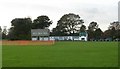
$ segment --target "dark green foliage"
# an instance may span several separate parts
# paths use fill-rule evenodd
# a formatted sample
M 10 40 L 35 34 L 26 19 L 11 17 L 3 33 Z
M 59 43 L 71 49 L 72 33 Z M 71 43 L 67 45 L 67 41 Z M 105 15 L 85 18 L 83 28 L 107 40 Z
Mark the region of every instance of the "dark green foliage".
M 38 16 L 37 19 L 34 20 L 32 24 L 32 29 L 45 29 L 45 28 L 50 26 L 52 23 L 52 22 L 49 18 L 49 17 L 44 15 L 42 16 Z
M 7 39 L 7 30 L 5 25 L 3 31 L 2 30 L 1 28 L 2 35 L 2 39 Z
M 6 34 L 2 33 L 2 38 L 3 40 L 7 38 Z
M 2 29 L 0 25 L 0 32 L 2 32 Z
M 80 32 L 85 32 L 86 30 L 86 26 L 84 25 L 83 24 L 80 28 Z
M 32 22 L 30 18 L 17 18 L 15 19 L 14 19 L 11 21 L 12 25 L 11 29 L 10 27 L 9 36 L 8 34 L 9 39 L 14 40 L 30 40 L 31 38 L 31 24 Z
M 98 40 L 102 39 L 102 35 L 103 33 L 101 29 L 99 28 L 95 30 L 95 39 Z
M 116 30 L 115 37 L 120 39 L 120 29 L 118 30 Z
M 110 23 L 110 25 L 108 29 L 108 30 L 105 31 L 103 37 L 106 38 L 112 38 L 112 40 L 118 39 L 119 38 L 120 40 L 120 22 L 112 22 L 114 23 Z
M 88 36 L 88 40 L 94 39 L 95 38 L 94 35 L 94 31 L 88 30 L 87 29 Z
M 69 34 L 65 33 L 65 30 L 61 30 L 61 28 L 57 26 L 55 27 L 57 28 L 53 28 L 51 34 L 51 36 L 67 36 Z
M 90 23 L 88 27 L 88 30 L 95 31 L 98 27 L 98 26 L 97 22 L 94 22 L 94 21 Z
M 93 22 L 95 21 L 92 22 L 89 24 L 87 32 L 88 32 L 88 40 L 95 39 L 95 31 L 98 27 L 98 26 L 97 22 Z
M 58 35 L 74 35 L 74 34 L 79 32 L 79 30 L 78 30 L 83 23 L 84 23 L 82 19 L 80 19 L 80 16 L 72 13 L 68 13 L 70 14 L 66 14 L 61 17 L 57 24 L 56 28 L 54 28 L 52 32 L 55 34 L 57 32 L 61 33 Z

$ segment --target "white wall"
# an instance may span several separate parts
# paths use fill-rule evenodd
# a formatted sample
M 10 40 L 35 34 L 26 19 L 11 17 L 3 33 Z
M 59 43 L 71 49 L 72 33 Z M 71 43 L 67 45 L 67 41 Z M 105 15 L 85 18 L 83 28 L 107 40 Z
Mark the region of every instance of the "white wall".
M 33 42 L 34 41 L 37 40 L 37 37 L 32 37 Z
M 87 42 L 87 36 L 81 36 L 80 39 L 81 41 L 83 37 L 85 42 L 86 40 Z
M 80 36 L 82 37 L 78 36 L 53 36 L 49 37 L 39 37 L 39 40 L 42 41 L 55 40 L 55 39 L 60 40 L 82 40 L 83 37 L 85 42 L 86 40 L 87 42 L 87 36 Z M 38 40 L 37 37 L 32 37 L 32 39 L 33 41 Z

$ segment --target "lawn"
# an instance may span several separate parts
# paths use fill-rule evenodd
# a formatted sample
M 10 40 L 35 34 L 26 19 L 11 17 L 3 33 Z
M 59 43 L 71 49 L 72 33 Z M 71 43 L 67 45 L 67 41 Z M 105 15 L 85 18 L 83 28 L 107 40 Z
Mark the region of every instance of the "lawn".
M 3 51 L 3 67 L 117 67 L 118 65 L 118 43 L 116 42 L 71 42 L 68 41 L 64 42 L 55 42 L 55 44 L 54 45 L 50 45 L 32 46 L 6 46 L 4 45 L 2 49 Z

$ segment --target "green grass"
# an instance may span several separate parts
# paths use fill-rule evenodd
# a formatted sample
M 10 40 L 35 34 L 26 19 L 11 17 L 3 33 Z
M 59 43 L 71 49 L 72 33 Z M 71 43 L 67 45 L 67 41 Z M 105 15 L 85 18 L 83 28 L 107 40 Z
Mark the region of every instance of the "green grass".
M 118 65 L 118 43 L 116 42 L 55 42 L 55 44 L 54 45 L 42 46 L 3 46 L 3 67 L 117 67 Z

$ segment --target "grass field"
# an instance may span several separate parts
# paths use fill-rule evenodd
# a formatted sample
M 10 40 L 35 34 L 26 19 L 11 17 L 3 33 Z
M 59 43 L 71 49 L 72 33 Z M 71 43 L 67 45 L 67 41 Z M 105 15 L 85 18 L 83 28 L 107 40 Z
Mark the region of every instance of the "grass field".
M 3 48 L 3 67 L 117 67 L 118 65 L 118 43 L 116 42 L 55 42 L 55 44 L 53 45 L 45 45 L 37 46 L 34 45 L 30 46 L 17 46 L 19 45 L 10 46 L 4 45 Z

